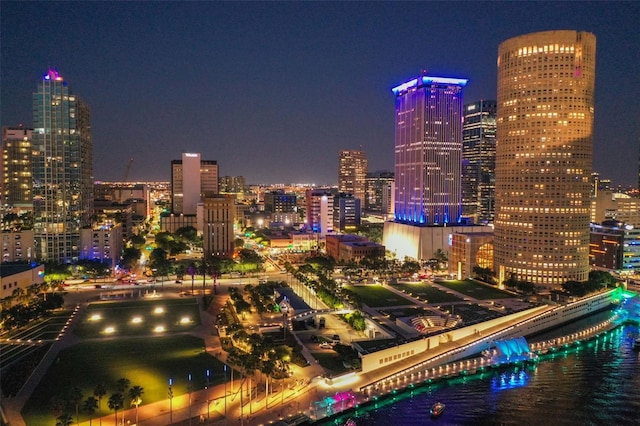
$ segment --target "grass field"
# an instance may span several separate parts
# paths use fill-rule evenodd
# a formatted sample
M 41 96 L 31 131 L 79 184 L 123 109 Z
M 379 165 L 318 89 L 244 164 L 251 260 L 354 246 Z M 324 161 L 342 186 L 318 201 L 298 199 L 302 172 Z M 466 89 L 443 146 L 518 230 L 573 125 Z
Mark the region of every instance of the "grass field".
M 428 284 L 423 283 L 409 284 L 402 284 L 395 284 L 394 287 L 401 291 L 418 298 L 423 301 L 426 299 L 426 303 L 444 303 L 460 301 L 464 299 L 445 292 Z
M 362 303 L 370 307 L 382 307 L 406 305 L 412 305 L 413 302 L 387 289 L 377 285 L 367 285 L 365 286 L 345 286 L 345 288 L 353 292 L 359 296 Z
M 200 318 L 196 298 L 182 298 L 180 299 L 147 299 L 143 300 L 93 303 L 89 305 L 80 323 L 76 326 L 74 333 L 80 337 L 85 338 L 116 336 L 139 336 L 162 332 L 179 332 L 186 331 L 200 324 Z
M 516 298 L 517 296 L 507 292 L 481 284 L 471 280 L 465 280 L 461 281 L 455 280 L 449 280 L 445 281 L 438 281 L 437 284 L 450 289 L 480 300 L 495 299 Z
M 128 378 L 132 386 L 138 385 L 144 387 L 143 404 L 167 399 L 168 379 L 173 378 L 174 395 L 187 393 L 188 375 L 192 374 L 193 390 L 199 390 L 204 388 L 206 380 L 206 369 L 210 370 L 212 384 L 224 383 L 223 365 L 220 361 L 206 353 L 203 341 L 196 337 L 185 335 L 179 336 L 92 341 L 81 343 L 63 351 L 42 380 L 23 410 L 24 421 L 29 425 L 55 425 L 55 417 L 49 409 L 53 396 L 63 396 L 76 386 L 82 391 L 82 401 L 92 395 L 96 385 L 100 383 L 105 385 L 107 393 L 102 399 L 99 411 L 94 414 L 93 418 L 114 413 L 107 408 L 107 401 L 110 395 L 117 392 L 116 383 L 119 378 Z M 80 414 L 80 421 L 89 420 L 86 414 Z M 125 396 L 125 407 L 129 407 L 129 399 Z

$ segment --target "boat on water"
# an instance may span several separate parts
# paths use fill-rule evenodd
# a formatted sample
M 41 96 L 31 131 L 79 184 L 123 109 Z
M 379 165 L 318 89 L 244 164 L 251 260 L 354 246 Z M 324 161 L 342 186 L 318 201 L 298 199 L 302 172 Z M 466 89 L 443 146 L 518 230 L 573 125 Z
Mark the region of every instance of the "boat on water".
M 437 402 L 431 406 L 430 411 L 431 417 L 436 418 L 442 415 L 446 407 L 447 406 L 443 403 L 441 402 Z

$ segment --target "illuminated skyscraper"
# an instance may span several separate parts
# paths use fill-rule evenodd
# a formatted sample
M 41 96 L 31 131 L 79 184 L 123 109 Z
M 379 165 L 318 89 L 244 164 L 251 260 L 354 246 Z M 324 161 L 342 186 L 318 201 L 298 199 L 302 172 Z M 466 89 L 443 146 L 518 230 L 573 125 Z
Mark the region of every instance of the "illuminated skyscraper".
M 548 31 L 515 37 L 500 44 L 498 52 L 496 183 L 495 244 L 495 266 L 500 282 L 513 276 L 517 279 L 530 281 L 536 284 L 559 285 L 569 280 L 582 281 L 588 279 L 590 182 L 592 163 L 592 136 L 594 112 L 594 96 L 596 39 L 592 33 L 571 31 Z
M 473 218 L 474 223 L 492 223 L 494 215 L 496 124 L 496 101 L 488 100 L 481 100 L 464 106 L 463 142 L 462 155 L 462 192 L 463 216 Z
M 402 223 L 432 225 L 439 225 L 460 222 L 462 210 L 461 195 L 461 166 L 463 103 L 463 88 L 469 80 L 422 75 L 392 89 L 396 97 L 395 142 L 395 220 Z
M 200 153 L 182 153 L 182 160 L 173 160 L 171 163 L 171 178 L 172 212 L 175 214 L 196 215 L 197 206 L 205 195 L 218 194 L 218 166 L 216 161 L 210 160 L 202 160 Z
M 33 97 L 33 189 L 35 256 L 39 261 L 70 262 L 77 259 L 80 253 L 80 229 L 91 224 L 90 219 L 93 213 L 93 149 L 91 133 L 89 108 L 71 90 L 57 71 L 50 69 L 43 77 Z
M 365 152 L 360 150 L 342 150 L 339 154 L 339 173 L 338 186 L 340 192 L 353 194 L 353 196 L 363 202 L 365 198 L 365 180 L 368 170 L 368 161 Z
M 17 126 L 15 127 L 3 127 L 2 164 L 2 190 L 0 195 L 0 199 L 3 203 L 16 207 L 30 210 L 33 204 L 32 195 L 32 167 L 31 163 L 32 157 L 32 129 Z

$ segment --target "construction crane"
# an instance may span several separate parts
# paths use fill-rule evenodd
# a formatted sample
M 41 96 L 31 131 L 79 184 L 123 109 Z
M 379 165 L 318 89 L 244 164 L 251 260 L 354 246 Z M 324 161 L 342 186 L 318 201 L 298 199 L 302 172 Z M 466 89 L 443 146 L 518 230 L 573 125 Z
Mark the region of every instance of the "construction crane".
M 133 156 L 129 161 L 125 169 L 124 178 L 123 177 L 123 182 L 127 182 L 128 180 L 129 174 L 134 160 Z

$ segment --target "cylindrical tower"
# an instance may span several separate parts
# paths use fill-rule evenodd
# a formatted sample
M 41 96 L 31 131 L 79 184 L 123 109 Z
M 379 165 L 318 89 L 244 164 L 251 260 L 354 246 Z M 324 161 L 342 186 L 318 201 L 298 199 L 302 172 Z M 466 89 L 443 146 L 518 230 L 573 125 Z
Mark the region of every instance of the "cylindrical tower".
M 563 30 L 534 33 L 512 38 L 500 44 L 498 53 L 497 106 L 496 190 L 494 263 L 500 282 L 512 277 L 539 285 L 557 286 L 569 280 L 584 281 L 588 279 L 589 265 L 588 258 L 589 236 L 590 178 L 592 167 L 592 153 L 596 39 L 592 33 Z

